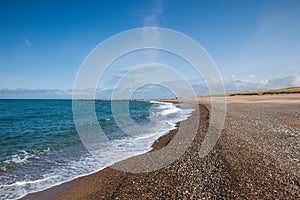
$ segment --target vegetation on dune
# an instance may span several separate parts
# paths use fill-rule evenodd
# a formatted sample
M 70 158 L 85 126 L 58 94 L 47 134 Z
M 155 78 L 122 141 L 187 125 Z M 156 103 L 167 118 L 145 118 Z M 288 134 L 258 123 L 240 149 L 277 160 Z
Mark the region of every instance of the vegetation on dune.
M 300 93 L 300 87 L 291 87 L 287 88 L 278 89 L 270 90 L 253 90 L 249 91 L 233 92 L 229 92 L 224 95 L 226 96 L 236 96 L 241 95 L 239 96 L 256 95 L 265 95 L 282 94 L 287 94 Z M 208 95 L 198 96 L 198 98 L 202 98 L 214 96 L 216 97 L 219 96 L 225 96 L 221 94 L 210 94 Z M 160 100 L 164 101 L 176 101 L 179 99 L 175 98 L 165 98 Z M 185 98 L 189 98 L 187 97 L 182 97 Z
M 300 93 L 300 87 L 291 87 L 289 88 L 278 89 L 270 90 L 256 90 L 250 91 L 234 92 L 230 92 L 226 94 L 226 96 L 230 96 L 243 95 L 256 95 L 279 94 L 287 94 L 296 93 Z

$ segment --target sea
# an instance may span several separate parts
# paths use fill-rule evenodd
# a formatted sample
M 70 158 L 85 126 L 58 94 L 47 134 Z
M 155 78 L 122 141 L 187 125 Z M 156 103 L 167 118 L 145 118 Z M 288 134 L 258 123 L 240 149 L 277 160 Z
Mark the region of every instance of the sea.
M 17 199 L 31 193 L 43 190 L 48 188 L 98 171 L 116 162 L 132 156 L 138 155 L 151 150 L 151 146 L 153 142 L 163 135 L 174 129 L 177 122 L 187 119 L 192 114 L 192 108 L 186 105 L 160 102 L 154 101 L 127 101 L 131 120 L 136 124 L 145 127 L 140 133 L 142 137 L 136 134 L 130 135 L 130 131 L 134 132 L 135 126 L 125 124 L 121 129 L 114 119 L 112 111 L 112 101 L 95 101 L 95 109 L 98 123 L 108 139 L 101 146 L 101 158 L 93 156 L 86 148 L 81 140 L 74 123 L 72 108 L 72 100 L 3 100 L 0 100 L 0 199 Z M 81 106 L 81 110 L 85 108 L 86 101 L 78 101 Z M 118 113 L 118 118 L 122 118 L 122 115 L 127 116 L 129 111 L 122 113 Z M 124 105 L 123 101 L 113 101 L 116 104 Z M 151 123 L 151 127 L 146 125 Z M 125 134 L 123 130 L 127 130 Z

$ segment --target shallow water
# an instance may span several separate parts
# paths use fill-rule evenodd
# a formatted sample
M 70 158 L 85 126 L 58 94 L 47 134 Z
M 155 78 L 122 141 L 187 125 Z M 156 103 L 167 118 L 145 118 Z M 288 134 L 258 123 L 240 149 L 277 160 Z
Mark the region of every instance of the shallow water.
M 71 100 L 0 100 L 0 199 L 15 199 L 23 196 L 29 193 L 41 190 L 58 184 L 99 170 L 117 161 L 149 151 L 153 142 L 162 135 L 174 128 L 176 123 L 185 119 L 193 110 L 189 107 L 169 103 L 149 102 L 129 102 L 129 113 L 133 123 L 145 127 L 138 131 L 133 125 L 124 123 L 117 125 L 111 113 L 111 101 L 95 101 L 95 108 L 98 122 L 105 134 L 108 140 L 101 144 L 100 155 L 95 158 L 89 153 L 81 141 L 77 133 L 73 120 Z M 126 115 L 126 110 L 122 110 L 124 102 L 114 102 L 116 106 L 121 108 L 117 114 L 119 119 Z M 86 101 L 80 101 L 83 110 L 85 106 Z

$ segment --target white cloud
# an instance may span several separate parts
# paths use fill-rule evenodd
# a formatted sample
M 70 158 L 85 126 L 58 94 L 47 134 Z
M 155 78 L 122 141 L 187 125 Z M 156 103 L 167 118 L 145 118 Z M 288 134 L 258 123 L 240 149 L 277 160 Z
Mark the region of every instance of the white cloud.
M 263 89 L 273 89 L 291 87 L 300 86 L 300 77 L 290 76 L 286 76 L 267 79 L 260 79 L 256 77 L 244 76 L 233 76 L 229 78 L 224 80 L 225 87 L 227 92 L 236 91 L 256 90 Z M 72 98 L 73 90 L 47 89 L 25 89 L 27 88 L 10 89 L 0 88 L 0 99 L 16 98 L 19 99 L 33 98 L 42 99 L 62 99 L 66 98 L 68 99 Z M 177 96 L 192 95 L 186 93 L 187 88 L 188 87 L 184 86 L 182 79 L 181 81 L 172 80 L 169 82 L 162 82 L 162 86 L 158 86 L 157 84 L 150 84 L 137 90 L 134 95 L 134 98 L 156 98 L 173 97 L 172 90 Z M 196 95 L 201 95 L 208 94 L 209 91 L 204 81 L 205 80 L 189 80 L 190 83 Z M 111 98 L 112 92 L 115 88 L 111 89 L 98 89 L 96 92 L 96 98 Z M 87 91 L 75 91 L 78 92 L 91 92 L 88 88 Z M 176 88 L 176 92 L 172 89 Z
M 14 89 L 0 88 L 0 99 L 24 99 L 28 98 L 45 99 L 60 99 L 71 98 L 72 90 L 49 89 L 34 89 L 20 88 Z
M 31 41 L 26 37 L 24 40 L 24 44 L 27 46 L 31 47 L 32 45 Z
M 158 0 L 154 1 L 154 6 L 150 11 L 150 13 L 144 16 L 143 15 L 144 22 L 144 26 L 152 26 L 156 27 L 160 25 L 160 19 L 164 11 L 164 8 L 162 0 Z
M 154 5 L 151 10 L 147 12 L 142 16 L 143 18 L 144 27 L 159 27 L 160 25 L 161 18 L 163 14 L 164 10 L 164 8 L 162 0 L 155 0 L 154 3 Z M 145 40 L 150 41 L 153 45 L 160 46 L 161 43 L 160 34 L 159 30 L 156 30 L 155 28 L 154 32 L 148 32 L 147 29 L 143 29 L 142 31 L 142 35 Z M 157 51 L 156 53 L 155 51 L 148 54 L 149 59 L 155 59 L 157 56 Z
M 300 87 L 300 76 L 296 77 L 295 76 L 293 83 L 292 81 L 293 86 L 298 87 Z
M 286 76 L 278 77 L 267 79 L 259 79 L 258 77 L 249 75 L 251 76 L 232 76 L 231 78 L 227 79 L 224 80 L 225 87 L 227 92 L 234 91 L 254 90 L 267 89 L 275 89 L 291 87 L 298 86 L 300 85 L 300 77 L 290 76 Z

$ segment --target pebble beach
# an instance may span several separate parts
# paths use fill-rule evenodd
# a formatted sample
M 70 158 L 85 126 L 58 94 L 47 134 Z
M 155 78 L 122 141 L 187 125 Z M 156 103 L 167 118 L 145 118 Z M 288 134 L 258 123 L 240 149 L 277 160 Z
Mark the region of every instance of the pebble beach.
M 186 134 L 193 123 L 199 124 L 196 136 L 186 152 L 171 164 L 158 170 L 146 173 L 130 173 L 117 170 L 112 166 L 95 173 L 51 188 L 43 191 L 27 195 L 22 199 L 158 199 L 296 199 L 300 198 L 300 94 L 292 95 L 273 95 L 241 97 L 227 97 L 227 108 L 225 124 L 222 132 L 213 150 L 205 157 L 199 156 L 198 150 L 200 149 L 208 127 L 210 113 L 209 100 L 201 98 L 197 104 L 186 99 L 186 103 L 194 107 L 199 107 L 200 117 L 196 117 L 199 113 L 195 112 L 186 120 L 176 125 L 184 128 Z M 177 131 L 176 129 L 158 139 L 152 146 L 154 151 L 168 146 Z

